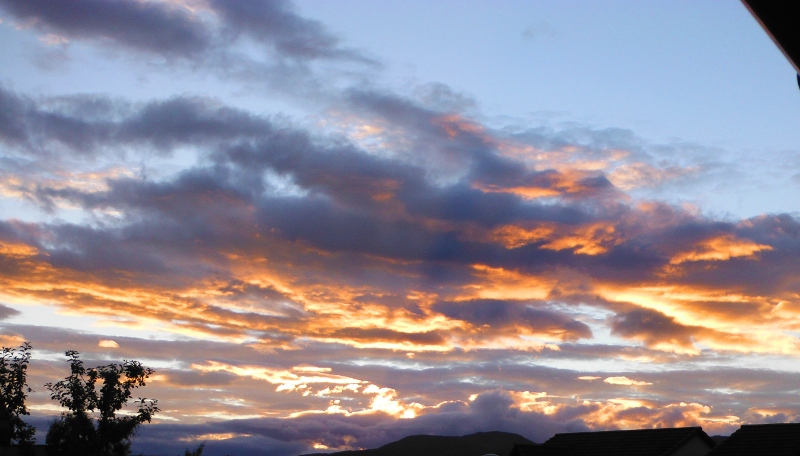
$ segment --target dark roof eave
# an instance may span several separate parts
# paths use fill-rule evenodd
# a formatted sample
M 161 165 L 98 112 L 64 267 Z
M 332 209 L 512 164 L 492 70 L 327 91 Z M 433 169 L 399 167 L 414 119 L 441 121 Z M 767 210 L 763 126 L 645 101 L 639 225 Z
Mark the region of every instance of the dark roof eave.
M 694 427 L 695 432 L 688 434 L 671 448 L 663 453 L 662 456 L 668 456 L 675 452 L 681 447 L 696 437 L 700 437 L 712 450 L 716 446 L 716 442 L 709 436 L 703 431 L 701 427 Z

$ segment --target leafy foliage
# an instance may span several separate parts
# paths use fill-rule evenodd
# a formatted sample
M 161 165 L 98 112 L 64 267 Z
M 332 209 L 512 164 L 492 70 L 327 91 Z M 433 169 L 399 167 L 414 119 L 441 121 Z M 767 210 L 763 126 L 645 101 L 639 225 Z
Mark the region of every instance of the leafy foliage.
M 187 448 L 184 453 L 184 456 L 202 456 L 205 445 L 205 442 L 199 444 L 194 450 L 190 450 Z
M 17 349 L 3 347 L 0 359 L 0 446 L 7 446 L 13 443 L 24 445 L 33 444 L 35 428 L 27 424 L 21 419 L 21 415 L 29 415 L 25 402 L 28 393 L 33 392 L 27 384 L 27 369 L 31 356 L 31 343 L 25 342 Z
M 126 456 L 130 454 L 130 440 L 141 423 L 151 421 L 153 415 L 160 411 L 155 399 L 140 398 L 135 402 L 139 404 L 137 414 L 116 415 L 131 399 L 134 388 L 146 386 L 146 381 L 154 371 L 138 362 L 125 360 L 122 364 L 112 364 L 87 369 L 74 349 L 66 352 L 72 370 L 69 376 L 55 384 L 49 383 L 44 386 L 51 392 L 51 398 L 69 410 L 50 426 L 45 442 L 52 447 L 58 456 Z M 100 415 L 95 419 L 90 413 Z

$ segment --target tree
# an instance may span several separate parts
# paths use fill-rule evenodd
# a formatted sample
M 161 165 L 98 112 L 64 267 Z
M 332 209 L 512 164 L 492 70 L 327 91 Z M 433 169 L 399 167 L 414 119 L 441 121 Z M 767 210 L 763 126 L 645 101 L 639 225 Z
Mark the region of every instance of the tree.
M 7 446 L 13 443 L 20 445 L 31 445 L 34 441 L 35 428 L 21 420 L 21 415 L 30 415 L 25 403 L 28 393 L 33 392 L 27 384 L 27 369 L 31 356 L 31 344 L 25 341 L 18 349 L 3 347 L 0 357 L 0 402 L 0 446 Z
M 202 456 L 205 445 L 205 442 L 199 444 L 194 450 L 190 450 L 187 448 L 184 453 L 184 456 Z
M 139 405 L 137 414 L 116 415 L 132 397 L 133 389 L 145 386 L 147 378 L 155 372 L 138 362 L 125 360 L 122 364 L 112 364 L 90 368 L 85 368 L 76 350 L 69 350 L 64 353 L 69 359 L 71 374 L 55 384 L 49 383 L 44 386 L 51 392 L 51 398 L 69 410 L 51 425 L 45 441 L 60 456 L 126 456 L 130 454 L 131 439 L 140 424 L 151 421 L 153 415 L 160 411 L 155 399 L 140 398 L 136 401 Z

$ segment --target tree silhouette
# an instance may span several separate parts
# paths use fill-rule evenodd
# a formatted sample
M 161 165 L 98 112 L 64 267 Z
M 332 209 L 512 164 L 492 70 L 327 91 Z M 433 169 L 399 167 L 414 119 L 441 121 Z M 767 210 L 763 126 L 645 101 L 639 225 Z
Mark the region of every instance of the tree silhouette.
M 0 446 L 7 446 L 13 443 L 21 445 L 29 445 L 33 443 L 34 439 L 35 428 L 27 424 L 21 419 L 21 415 L 29 415 L 25 402 L 28 393 L 32 391 L 27 384 L 27 369 L 31 356 L 31 344 L 25 341 L 18 349 L 3 347 L 0 357 L 0 414 Z
M 205 445 L 205 442 L 199 444 L 194 450 L 190 450 L 187 448 L 184 453 L 184 456 L 202 456 Z
M 117 416 L 117 412 L 124 407 L 132 396 L 133 389 L 146 385 L 146 381 L 154 371 L 138 362 L 125 360 L 122 364 L 112 364 L 90 368 L 85 368 L 76 350 L 69 350 L 64 353 L 69 359 L 71 370 L 70 376 L 54 384 L 50 382 L 44 386 L 51 392 L 51 398 L 69 410 L 51 425 L 46 438 L 46 442 L 57 456 L 126 456 L 130 454 L 130 441 L 139 425 L 145 421 L 150 422 L 153 415 L 159 411 L 157 400 L 140 398 L 136 401 L 139 405 L 137 414 Z M 98 417 L 94 418 L 91 412 L 97 412 Z

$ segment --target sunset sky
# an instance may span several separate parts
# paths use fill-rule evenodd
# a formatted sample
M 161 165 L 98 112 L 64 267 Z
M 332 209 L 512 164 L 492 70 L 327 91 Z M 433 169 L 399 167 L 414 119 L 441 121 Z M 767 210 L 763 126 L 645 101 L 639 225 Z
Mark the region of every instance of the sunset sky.
M 206 454 L 287 455 L 378 446 L 411 434 L 459 435 L 488 430 L 514 431 L 539 443 L 560 431 L 700 425 L 708 434 L 728 434 L 744 423 L 798 421 L 800 412 L 800 95 L 792 67 L 739 1 L 631 1 L 159 0 L 0 0 L 0 339 L 6 348 L 33 343 L 29 404 L 41 444 L 49 421 L 61 411 L 42 385 L 68 375 L 64 350 L 77 349 L 89 366 L 135 358 L 158 372 L 138 395 L 158 398 L 162 412 L 139 432 L 133 451 L 174 456 L 207 441 Z

